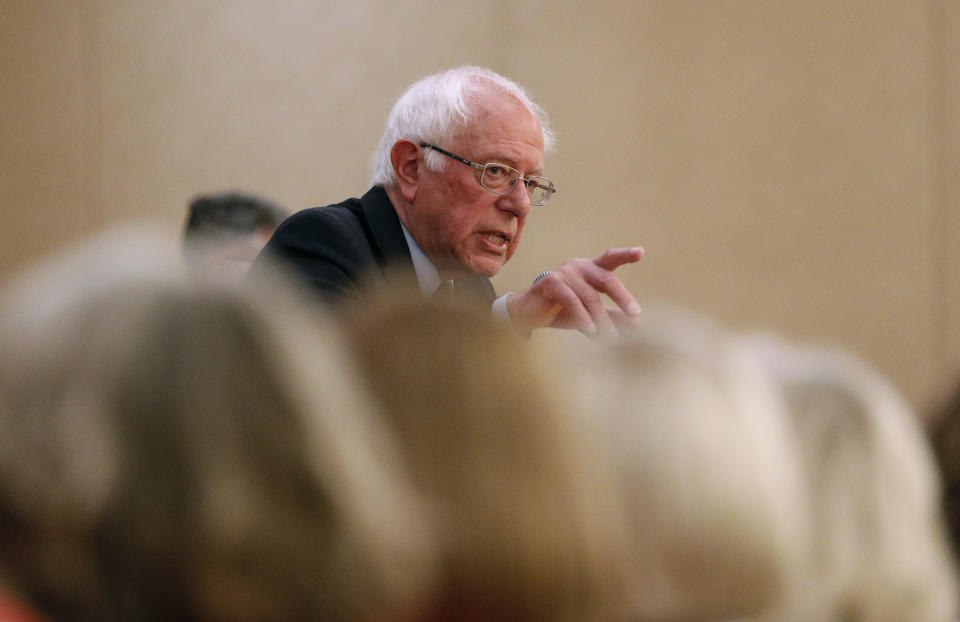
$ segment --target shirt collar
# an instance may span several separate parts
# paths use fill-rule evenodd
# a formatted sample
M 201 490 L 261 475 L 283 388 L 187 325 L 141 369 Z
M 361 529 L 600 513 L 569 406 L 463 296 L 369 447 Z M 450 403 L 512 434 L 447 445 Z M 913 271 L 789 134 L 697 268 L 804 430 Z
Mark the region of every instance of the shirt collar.
M 401 221 L 400 225 L 407 242 L 418 283 L 421 293 L 425 296 L 431 296 L 437 289 L 440 285 L 442 280 L 438 271 Z

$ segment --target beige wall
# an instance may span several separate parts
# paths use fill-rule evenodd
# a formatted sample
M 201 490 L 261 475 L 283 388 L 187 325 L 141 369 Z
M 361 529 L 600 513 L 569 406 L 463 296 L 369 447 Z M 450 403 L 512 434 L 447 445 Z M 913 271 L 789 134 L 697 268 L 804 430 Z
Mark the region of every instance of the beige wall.
M 0 224 L 0 276 L 20 262 L 69 239 L 98 219 L 99 213 L 89 193 L 99 170 L 98 162 L 86 152 L 91 137 L 88 124 L 91 111 L 84 78 L 91 61 L 88 51 L 90 33 L 84 30 L 83 11 L 78 6 L 56 3 L 0 2 L 0 209 L 3 215 Z
M 0 200 L 4 222 L 0 242 L 0 277 L 65 241 L 111 222 L 138 216 L 177 224 L 190 197 L 197 192 L 236 187 L 258 192 L 295 209 L 336 201 L 366 189 L 367 160 L 392 101 L 406 84 L 429 72 L 463 63 L 485 64 L 527 85 L 551 115 L 561 140 L 546 169 L 561 190 L 552 204 L 532 215 L 519 253 L 495 281 L 500 291 L 524 287 L 533 275 L 574 255 L 593 256 L 610 246 L 644 244 L 649 256 L 621 275 L 642 301 L 666 300 L 699 309 L 739 328 L 762 328 L 852 348 L 886 372 L 921 407 L 938 397 L 960 358 L 960 265 L 960 0 L 884 3 L 855 0 L 581 2 L 536 0 L 458 3 L 424 0 L 402 3 L 239 0 L 231 2 L 0 0 Z
M 944 80 L 942 94 L 944 103 L 941 129 L 934 131 L 942 137 L 942 169 L 943 173 L 940 200 L 942 216 L 938 224 L 942 236 L 937 243 L 943 246 L 943 259 L 939 264 L 942 270 L 944 284 L 938 300 L 942 307 L 944 335 L 934 335 L 942 350 L 939 354 L 947 371 L 945 382 L 956 384 L 960 375 L 960 0 L 950 0 L 941 11 L 944 37 L 942 50 L 937 51 L 942 59 Z

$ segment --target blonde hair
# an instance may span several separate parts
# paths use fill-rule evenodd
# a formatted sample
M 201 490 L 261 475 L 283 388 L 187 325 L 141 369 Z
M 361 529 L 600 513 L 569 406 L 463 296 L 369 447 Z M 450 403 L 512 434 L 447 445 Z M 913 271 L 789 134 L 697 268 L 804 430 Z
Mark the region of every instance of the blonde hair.
M 756 337 L 749 340 L 750 346 L 777 380 L 789 404 L 793 426 L 802 449 L 811 498 L 813 538 L 810 598 L 821 598 L 827 611 L 822 619 L 849 622 L 946 622 L 956 619 L 955 577 L 943 532 L 939 507 L 940 493 L 932 455 L 914 413 L 882 377 L 846 352 L 824 348 L 793 346 L 770 338 Z
M 411 603 L 428 573 L 428 552 L 416 508 L 394 457 L 389 438 L 378 426 L 361 394 L 335 329 L 324 317 L 300 310 L 287 289 L 278 285 L 264 292 L 193 283 L 162 257 L 176 252 L 169 240 L 124 232 L 92 241 L 30 273 L 7 291 L 0 337 L 0 501 L 2 565 L 17 586 L 51 617 L 215 620 L 374 619 Z
M 404 445 L 410 470 L 431 509 L 446 574 L 431 619 L 604 620 L 622 598 L 622 523 L 611 474 L 564 405 L 560 381 L 547 375 L 547 365 L 485 310 L 458 309 L 423 300 L 385 305 L 359 321 L 351 332 L 373 389 Z
M 795 449 L 785 423 L 783 406 L 771 384 L 722 330 L 708 321 L 674 309 L 659 309 L 652 305 L 645 309 L 644 324 L 627 339 L 602 343 L 586 352 L 580 348 L 582 398 L 591 419 L 604 429 L 612 458 L 618 466 L 631 522 L 630 553 L 633 557 L 632 610 L 636 620 L 705 620 L 758 618 L 779 610 L 792 598 L 791 591 L 806 541 L 800 473 Z

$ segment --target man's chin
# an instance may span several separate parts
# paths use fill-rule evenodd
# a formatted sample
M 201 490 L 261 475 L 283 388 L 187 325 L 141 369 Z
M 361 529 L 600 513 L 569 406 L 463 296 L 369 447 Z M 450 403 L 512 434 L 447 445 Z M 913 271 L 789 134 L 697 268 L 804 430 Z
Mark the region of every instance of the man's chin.
M 489 278 L 495 276 L 500 270 L 505 262 L 505 260 L 498 258 L 496 259 L 484 257 L 472 258 L 472 260 L 462 264 L 462 268 L 471 275 Z

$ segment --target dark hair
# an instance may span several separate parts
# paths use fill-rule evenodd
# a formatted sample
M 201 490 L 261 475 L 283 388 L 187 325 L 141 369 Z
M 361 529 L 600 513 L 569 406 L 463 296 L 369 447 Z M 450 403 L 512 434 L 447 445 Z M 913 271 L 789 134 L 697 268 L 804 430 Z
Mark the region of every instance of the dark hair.
M 212 194 L 200 195 L 193 199 L 189 206 L 184 232 L 185 238 L 190 239 L 215 234 L 247 234 L 263 228 L 274 229 L 288 216 L 287 212 L 268 200 L 249 194 L 237 192 L 225 192 Z
M 931 415 L 931 436 L 943 485 L 943 509 L 954 554 L 960 554 L 960 378 L 954 392 Z

